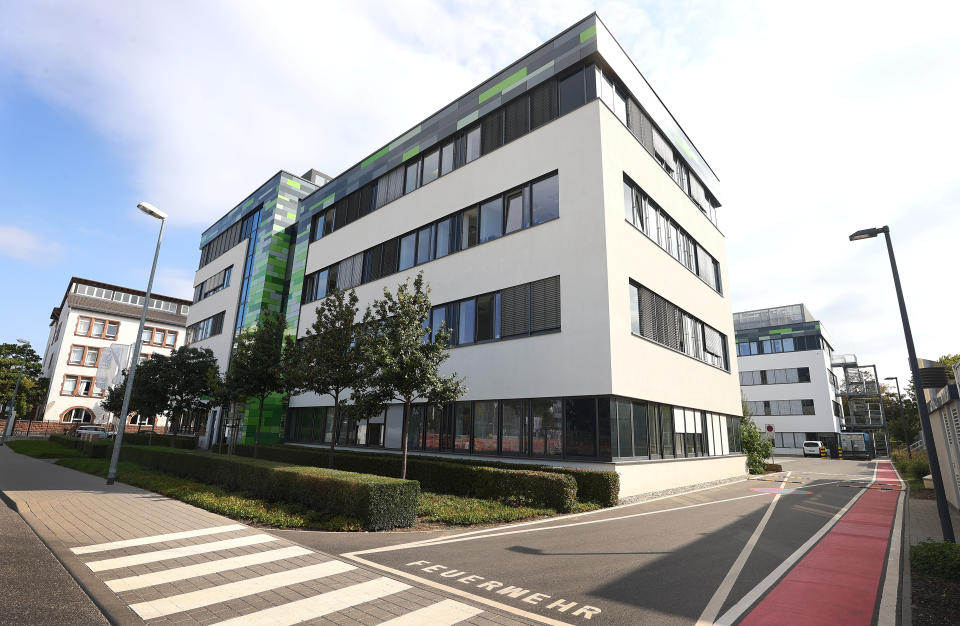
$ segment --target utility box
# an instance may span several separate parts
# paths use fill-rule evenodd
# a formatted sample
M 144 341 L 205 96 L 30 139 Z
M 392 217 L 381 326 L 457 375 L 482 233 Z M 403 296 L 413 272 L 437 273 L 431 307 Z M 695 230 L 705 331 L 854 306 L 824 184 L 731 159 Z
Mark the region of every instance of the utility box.
M 842 433 L 839 435 L 841 448 L 843 453 L 843 458 L 850 459 L 870 460 L 876 457 L 872 436 L 868 433 L 863 432 L 861 433 Z

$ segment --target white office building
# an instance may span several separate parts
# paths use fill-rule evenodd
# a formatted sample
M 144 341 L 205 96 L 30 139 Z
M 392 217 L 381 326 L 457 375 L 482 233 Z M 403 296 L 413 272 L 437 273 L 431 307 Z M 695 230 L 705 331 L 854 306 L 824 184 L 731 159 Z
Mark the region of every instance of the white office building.
M 82 278 L 72 277 L 60 305 L 52 310 L 49 335 L 42 363 L 42 375 L 50 379 L 49 391 L 43 409 L 43 421 L 70 424 L 93 424 L 108 425 L 116 418 L 100 406 L 106 390 L 96 376 L 105 358 L 113 358 L 115 354 L 131 354 L 130 346 L 138 340 L 137 333 L 145 292 Z M 190 303 L 184 300 L 153 294 L 151 298 L 141 342 L 141 359 L 148 359 L 154 354 L 169 355 L 172 350 L 183 345 L 185 323 Z M 153 417 L 141 419 L 134 414 L 129 423 L 136 425 L 154 425 Z M 118 369 L 126 369 L 130 364 L 124 364 Z
M 835 454 L 843 417 L 837 378 L 832 369 L 833 342 L 819 322 L 802 303 L 793 305 L 734 313 L 740 383 L 743 399 L 755 422 L 763 430 L 771 424 L 775 432 L 775 454 L 801 454 L 803 440 L 820 440 Z
M 735 363 L 724 237 L 718 225 L 719 183 L 703 157 L 596 15 L 591 15 L 331 179 L 312 170 L 301 178 L 282 171 L 205 232 L 188 335 L 199 346 L 211 346 L 225 363 L 234 331 L 254 322 L 259 311 L 282 310 L 299 337 L 314 322 L 317 303 L 334 289 L 356 289 L 361 307 L 421 271 L 432 290 L 431 328 L 445 324 L 454 331 L 445 372 L 466 377 L 467 394 L 441 411 L 415 406 L 408 444 L 413 452 L 570 464 L 621 470 L 622 495 L 744 474 L 744 462 L 739 453 L 740 388 Z M 286 442 L 324 443 L 332 436 L 332 399 L 306 393 L 266 416 L 264 432 Z M 390 450 L 401 448 L 401 407 L 395 405 L 377 418 L 344 424 L 341 444 Z M 222 288 L 220 275 L 229 268 L 233 282 Z M 210 277 L 220 291 L 205 298 Z M 249 287 L 238 278 L 251 267 L 252 277 Z

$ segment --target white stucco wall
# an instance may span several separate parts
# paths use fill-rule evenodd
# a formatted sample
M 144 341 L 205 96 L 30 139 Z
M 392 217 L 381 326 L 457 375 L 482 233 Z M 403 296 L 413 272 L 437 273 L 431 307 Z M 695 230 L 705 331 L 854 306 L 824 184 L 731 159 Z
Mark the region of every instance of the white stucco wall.
M 249 239 L 245 239 L 223 254 L 195 272 L 194 287 L 227 267 L 233 266 L 232 273 L 229 286 L 218 292 L 191 305 L 187 321 L 188 326 L 225 310 L 223 331 L 219 334 L 191 344 L 191 348 L 211 348 L 223 372 L 227 366 L 232 346 L 238 308 L 238 302 Z

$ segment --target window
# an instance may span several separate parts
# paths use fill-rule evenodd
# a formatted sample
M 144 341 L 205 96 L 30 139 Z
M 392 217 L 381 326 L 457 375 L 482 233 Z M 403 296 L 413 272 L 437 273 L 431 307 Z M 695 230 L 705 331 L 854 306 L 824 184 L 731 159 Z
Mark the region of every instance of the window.
M 530 401 L 531 439 L 532 455 L 537 456 L 560 456 L 563 448 L 563 402 L 559 399 L 538 399 Z
M 93 414 L 87 409 L 81 407 L 77 407 L 68 410 L 61 416 L 61 421 L 65 423 L 93 423 Z
M 105 327 L 105 320 L 99 319 L 94 319 L 91 328 L 91 336 L 96 337 L 102 337 L 104 333 Z
M 78 377 L 76 376 L 68 376 L 70 375 L 64 377 L 64 380 L 61 389 L 61 395 L 74 395 L 76 388 Z
M 440 175 L 440 150 L 434 150 L 423 157 L 422 172 L 422 185 L 425 185 L 437 179 Z
M 596 457 L 596 400 L 592 398 L 568 398 L 565 402 L 565 448 L 566 456 Z
M 465 345 L 474 343 L 475 333 L 475 299 L 467 299 L 459 302 L 458 336 L 457 341 L 458 345 Z
M 526 434 L 527 430 L 525 407 L 525 400 L 505 400 L 500 403 L 502 408 L 502 425 L 501 448 L 502 454 L 529 454 L 529 445 Z
M 141 340 L 143 345 L 148 345 L 152 344 L 153 340 L 153 328 L 145 327 L 143 331 Z
M 420 161 L 416 159 L 416 161 L 406 166 L 405 173 L 405 180 L 404 193 L 410 193 L 419 187 L 419 175 Z
M 195 287 L 193 303 L 197 302 L 222 290 L 229 287 L 233 266 L 231 266 L 207 279 Z
M 71 349 L 70 355 L 68 359 L 68 364 L 75 365 L 80 365 L 83 361 L 83 356 L 86 349 L 82 346 L 72 346 Z
M 417 256 L 416 263 L 421 264 L 432 260 L 433 244 L 433 225 L 420 229 L 417 238 Z
M 167 331 L 166 336 L 163 346 L 172 348 L 175 347 L 177 337 L 178 333 L 175 331 Z
M 413 266 L 415 262 L 416 232 L 415 232 L 400 238 L 400 244 L 399 261 L 398 270 L 401 271 L 409 268 Z
M 90 396 L 92 389 L 92 379 L 89 377 L 80 377 L 78 383 L 76 391 L 76 395 L 81 396 Z
M 66 375 L 64 377 L 61 389 L 61 395 L 89 397 L 92 395 L 93 387 L 93 377 L 87 376 Z
M 454 448 L 456 450 L 469 451 L 472 428 L 472 403 L 468 402 L 456 402 L 455 405 L 455 425 Z
M 110 339 L 115 339 L 117 336 L 119 324 L 118 322 L 108 321 L 106 327 L 105 338 Z
M 225 312 L 221 312 L 198 322 L 187 327 L 186 332 L 186 343 L 191 344 L 222 333 Z
M 452 141 L 446 144 L 441 148 L 440 165 L 441 175 L 445 175 L 453 170 L 454 158 L 454 142 Z
M 554 176 L 535 182 L 532 186 L 532 224 L 536 225 L 559 217 L 559 194 L 558 177 Z
M 524 225 L 524 217 L 522 193 L 518 192 L 508 196 L 506 202 L 506 218 L 505 233 L 508 234 L 521 229 Z
M 479 222 L 479 216 L 478 209 L 476 207 L 463 211 L 461 216 L 462 238 L 461 249 L 466 249 L 474 246 L 478 244 Z
M 477 316 L 476 329 L 476 341 L 485 341 L 495 339 L 499 339 L 500 335 L 499 312 L 499 294 L 487 294 L 476 298 L 476 312 Z
M 453 238 L 453 227 L 452 229 L 453 217 L 442 220 L 437 223 L 436 232 L 436 258 L 442 258 L 451 252 L 450 245 Z
M 476 159 L 480 156 L 481 142 L 481 129 L 479 125 L 466 133 L 466 144 L 465 163 L 468 163 Z
M 480 220 L 479 243 L 483 243 L 501 237 L 503 233 L 503 205 L 501 197 L 498 197 L 480 205 Z
M 91 319 L 87 317 L 79 317 L 78 320 L 76 329 L 75 334 L 83 336 L 88 336 L 90 327 Z
M 477 453 L 487 452 L 496 454 L 498 447 L 498 401 L 476 401 L 474 405 L 474 426 L 473 451 Z
M 559 99 L 559 115 L 562 116 L 583 105 L 587 100 L 584 79 L 584 70 L 580 69 L 571 75 L 560 80 L 558 85 Z
M 93 367 L 98 364 L 99 356 L 99 348 L 87 348 L 83 361 L 84 366 Z

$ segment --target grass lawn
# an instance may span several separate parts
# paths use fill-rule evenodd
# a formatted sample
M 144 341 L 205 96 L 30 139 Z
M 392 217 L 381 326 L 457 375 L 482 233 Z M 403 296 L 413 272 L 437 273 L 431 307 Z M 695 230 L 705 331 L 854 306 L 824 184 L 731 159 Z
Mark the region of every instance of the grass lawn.
M 36 458 L 70 458 L 82 456 L 83 452 L 80 450 L 64 446 L 58 443 L 45 440 L 14 440 L 6 443 L 15 452 Z
M 359 520 L 309 510 L 301 505 L 273 502 L 200 482 L 154 471 L 135 463 L 121 462 L 118 468 L 118 481 L 161 494 L 239 521 L 276 527 L 336 531 L 360 531 L 362 526 Z M 422 492 L 418 508 L 418 524 L 439 524 L 457 526 L 504 523 L 558 514 L 554 509 L 516 506 L 489 500 Z M 58 464 L 75 470 L 106 477 L 109 461 L 105 459 L 75 458 L 63 458 Z M 580 504 L 578 511 L 592 510 L 601 507 L 593 504 Z

